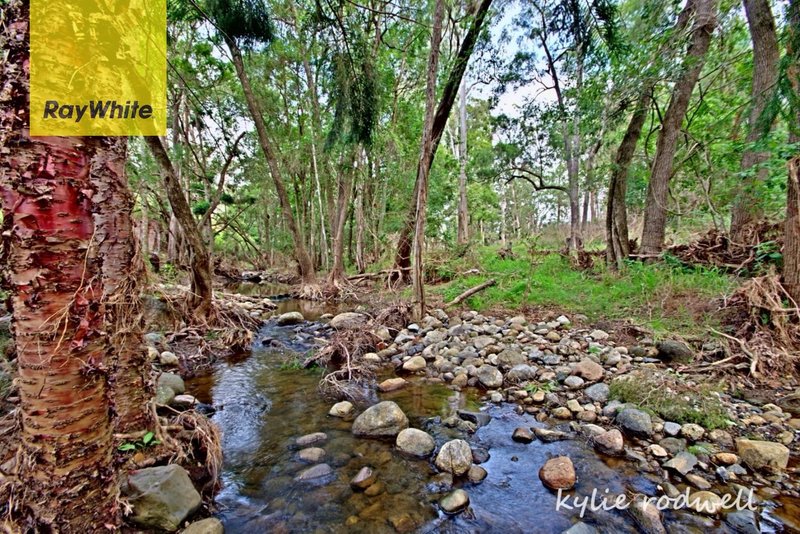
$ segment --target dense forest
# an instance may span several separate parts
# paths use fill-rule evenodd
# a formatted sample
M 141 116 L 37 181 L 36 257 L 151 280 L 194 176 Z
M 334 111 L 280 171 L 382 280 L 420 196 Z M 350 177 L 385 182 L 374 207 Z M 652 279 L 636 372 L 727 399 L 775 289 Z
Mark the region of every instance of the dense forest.
M 30 13 L 36 0 L 1 0 L 0 173 L 4 317 L 0 322 L 0 512 L 5 532 L 549 532 L 792 532 L 800 529 L 800 383 L 800 2 L 796 0 L 489 0 L 409 2 L 389 0 L 167 0 L 167 136 L 36 137 L 30 134 Z M 588 513 L 558 507 L 564 491 L 576 499 L 596 491 L 622 498 L 629 506 Z M 103 23 L 67 16 L 54 22 L 97 32 Z M 647 498 L 675 499 L 686 492 L 684 505 L 647 506 Z M 744 493 L 749 507 L 734 507 L 723 498 Z

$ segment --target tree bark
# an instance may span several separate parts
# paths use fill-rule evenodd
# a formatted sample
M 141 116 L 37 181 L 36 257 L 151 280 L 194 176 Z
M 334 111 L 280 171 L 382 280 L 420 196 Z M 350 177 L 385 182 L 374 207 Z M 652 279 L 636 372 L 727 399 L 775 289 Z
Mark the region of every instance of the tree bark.
M 96 158 L 91 167 L 91 178 L 95 193 L 92 199 L 96 207 L 94 212 L 95 238 L 103 261 L 102 270 L 106 329 L 109 336 L 109 349 L 116 354 L 112 386 L 114 390 L 115 430 L 123 433 L 153 428 L 154 423 L 149 405 L 153 392 L 149 377 L 150 367 L 143 338 L 145 326 L 141 290 L 145 275 L 144 261 L 135 236 L 132 217 L 133 199 L 129 189 L 125 169 L 127 154 L 127 138 L 101 138 L 102 157 Z
M 300 231 L 290 203 L 278 161 L 269 139 L 260 106 L 252 90 L 245 68 L 241 51 L 236 43 L 231 39 L 225 36 L 225 41 L 230 51 L 236 71 L 242 87 L 251 117 L 255 124 L 260 144 L 269 168 L 280 204 L 282 213 L 294 241 L 295 255 L 303 282 L 309 284 L 315 282 L 315 275 L 313 263 L 305 247 L 303 237 Z
M 415 228 L 420 180 L 420 166 L 425 165 L 430 169 L 451 109 L 471 55 L 492 2 L 492 0 L 481 0 L 465 38 L 462 42 L 455 59 L 434 116 L 431 135 L 432 143 L 432 150 L 425 160 L 419 163 L 409 215 L 401 232 L 394 264 L 395 269 L 403 279 L 407 279 L 407 275 L 411 262 L 412 234 Z
M 109 383 L 114 363 L 103 324 L 104 306 L 101 256 L 96 235 L 94 194 L 98 194 L 91 179 L 91 166 L 108 161 L 107 138 L 49 137 L 29 138 L 29 4 L 23 0 L 12 0 L 3 5 L 4 21 L 0 29 L 0 44 L 5 54 L 0 83 L 0 187 L 3 211 L 2 258 L 5 288 L 9 294 L 18 367 L 20 423 L 18 465 L 19 486 L 11 505 L 30 531 L 58 531 L 67 533 L 104 532 L 119 524 L 118 489 L 112 463 L 111 393 Z M 55 28 L 64 20 L 54 21 Z
M 787 200 L 783 257 L 784 262 L 783 279 L 785 288 L 796 304 L 800 304 L 800 154 L 793 156 L 788 165 Z M 800 0 L 791 0 L 788 11 L 787 54 L 788 62 L 787 77 L 790 81 L 790 87 L 795 105 L 800 101 Z M 800 144 L 800 109 L 795 108 L 792 115 L 796 117 L 794 124 L 790 124 L 789 144 Z
M 417 177 L 418 184 L 416 202 L 415 229 L 413 243 L 414 260 L 412 272 L 413 290 L 415 298 L 415 315 L 417 320 L 421 320 L 425 313 L 425 303 L 423 269 L 424 232 L 425 228 L 428 185 L 428 179 L 432 161 L 432 156 L 436 149 L 433 138 L 434 109 L 436 96 L 436 86 L 442 31 L 442 22 L 444 11 L 444 0 L 436 0 L 432 26 L 432 30 L 427 72 L 425 113 Z
M 716 0 L 697 0 L 694 9 L 694 21 L 691 40 L 684 63 L 682 72 L 675 84 L 669 105 L 665 114 L 659 135 L 647 193 L 641 251 L 645 254 L 658 254 L 662 251 L 665 235 L 669 182 L 672 174 L 674 159 L 682 122 L 686 114 L 692 93 L 702 69 L 716 23 Z
M 331 270 L 329 274 L 328 281 L 332 285 L 337 286 L 344 282 L 345 275 L 344 260 L 343 256 L 344 248 L 344 232 L 348 215 L 348 211 L 354 172 L 353 165 L 357 158 L 355 152 L 358 147 L 353 147 L 354 152 L 350 164 L 337 174 L 337 203 L 333 228 L 332 250 L 333 262 Z
M 458 193 L 459 191 L 459 197 L 457 215 L 457 244 L 464 247 L 468 242 L 468 227 L 469 221 L 467 197 L 467 135 L 468 131 L 467 118 L 466 83 L 463 79 L 459 91 L 459 130 L 460 134 L 459 155 L 460 167 Z
M 624 260 L 630 255 L 629 235 L 628 231 L 626 202 L 628 171 L 647 116 L 648 106 L 651 97 L 652 83 L 647 83 L 639 98 L 621 143 L 616 154 L 609 185 L 606 219 L 607 260 L 612 269 L 621 268 Z
M 190 306 L 194 311 L 194 319 L 201 322 L 206 321 L 212 313 L 212 281 L 210 261 L 205 242 L 192 213 L 190 206 L 184 194 L 184 189 L 179 180 L 178 176 L 161 138 L 150 136 L 145 139 L 162 172 L 166 191 L 173 213 L 178 221 L 183 235 L 187 242 L 190 254 L 191 288 Z
M 763 217 L 763 207 L 758 200 L 759 196 L 755 190 L 767 177 L 768 170 L 762 166 L 770 157 L 769 151 L 756 151 L 751 145 L 766 137 L 772 127 L 772 122 L 765 123 L 764 112 L 777 83 L 779 66 L 779 48 L 774 18 L 768 0 L 743 0 L 753 47 L 753 75 L 750 112 L 748 122 L 747 148 L 743 155 L 741 169 L 744 176 L 732 212 L 730 234 L 736 242 L 744 242 L 747 226 Z M 750 170 L 755 168 L 755 174 Z

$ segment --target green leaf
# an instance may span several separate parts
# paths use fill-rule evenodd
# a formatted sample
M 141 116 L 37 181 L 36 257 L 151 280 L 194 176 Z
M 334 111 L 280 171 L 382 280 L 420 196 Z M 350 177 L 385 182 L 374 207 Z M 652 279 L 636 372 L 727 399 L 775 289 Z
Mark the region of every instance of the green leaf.
M 145 445 L 147 445 L 152 441 L 154 437 L 154 433 L 151 431 L 149 432 L 148 432 L 143 436 L 142 441 Z
M 135 450 L 136 448 L 135 444 L 131 443 L 125 443 L 121 445 L 118 448 L 119 451 L 128 451 Z

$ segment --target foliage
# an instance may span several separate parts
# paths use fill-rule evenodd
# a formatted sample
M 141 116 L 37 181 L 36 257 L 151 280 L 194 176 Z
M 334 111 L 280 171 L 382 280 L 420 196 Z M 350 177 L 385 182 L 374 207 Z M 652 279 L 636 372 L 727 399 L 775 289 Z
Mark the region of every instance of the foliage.
M 128 452 L 155 446 L 161 443 L 159 440 L 155 439 L 155 434 L 151 431 L 147 431 L 140 439 L 133 441 L 124 443 L 118 446 L 117 450 L 124 452 Z

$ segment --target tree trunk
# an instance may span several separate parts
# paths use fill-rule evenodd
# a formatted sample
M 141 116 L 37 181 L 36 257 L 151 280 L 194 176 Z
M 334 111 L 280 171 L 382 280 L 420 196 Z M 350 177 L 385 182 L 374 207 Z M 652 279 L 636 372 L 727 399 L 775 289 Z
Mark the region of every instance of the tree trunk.
M 755 190 L 766 178 L 769 170 L 762 166 L 770 158 L 769 151 L 758 151 L 752 146 L 768 134 L 772 127 L 772 121 L 766 122 L 763 117 L 765 109 L 775 88 L 778 77 L 779 49 L 775 23 L 768 0 L 743 0 L 753 47 L 753 76 L 751 98 L 751 107 L 748 122 L 747 148 L 743 155 L 741 169 L 744 176 L 732 211 L 731 228 L 731 237 L 738 242 L 746 240 L 746 230 L 749 225 L 763 216 L 763 207 L 759 201 L 759 195 Z
M 415 227 L 413 246 L 414 257 L 412 273 L 413 289 L 416 303 L 415 308 L 415 318 L 420 321 L 425 315 L 425 303 L 423 269 L 424 234 L 425 228 L 429 171 L 431 167 L 428 156 L 435 151 L 432 128 L 433 128 L 437 73 L 439 60 L 442 30 L 442 21 L 444 13 L 444 0 L 436 0 L 432 26 L 430 49 L 427 70 L 425 113 L 418 169 Z
M 2 261 L 5 273 L 4 282 L 12 312 L 18 371 L 20 423 L 18 465 L 19 487 L 10 504 L 30 531 L 97 532 L 113 529 L 119 522 L 118 489 L 112 464 L 111 392 L 108 384 L 114 363 L 105 332 L 102 260 L 95 235 L 92 166 L 109 161 L 104 138 L 50 137 L 29 138 L 29 7 L 26 1 L 12 0 L 3 5 L 4 21 L 0 29 L 0 45 L 5 53 L 0 94 L 0 154 L 0 190 L 3 204 Z
M 337 182 L 337 203 L 333 228 L 332 252 L 333 260 L 333 264 L 327 281 L 334 286 L 339 286 L 344 280 L 345 274 L 343 254 L 344 248 L 344 232 L 348 214 L 349 202 L 354 171 L 353 164 L 356 158 L 355 152 L 358 147 L 353 147 L 354 152 L 352 161 L 350 165 L 346 166 L 342 172 L 338 173 Z
M 366 269 L 365 250 L 366 246 L 365 241 L 366 224 L 365 219 L 365 183 L 366 179 L 362 178 L 358 182 L 356 189 L 356 196 L 355 200 L 356 204 L 355 214 L 356 230 L 356 267 L 359 274 L 364 273 Z M 369 174 L 370 163 L 367 159 L 367 171 Z
M 787 201 L 783 257 L 784 261 L 783 280 L 787 291 L 796 304 L 800 304 L 800 155 L 796 155 L 788 163 Z M 795 104 L 800 101 L 800 0 L 791 0 L 788 11 L 788 21 L 787 56 L 789 63 L 787 70 L 787 77 L 790 81 L 791 90 Z M 790 125 L 789 144 L 800 144 L 800 109 L 794 108 L 795 123 Z
M 113 379 L 114 395 L 114 408 L 116 413 L 115 430 L 123 433 L 153 428 L 154 423 L 149 405 L 153 392 L 149 377 L 150 366 L 143 338 L 145 328 L 141 289 L 145 276 L 144 260 L 135 238 L 132 213 L 133 199 L 128 187 L 125 165 L 127 154 L 127 138 L 101 138 L 103 158 L 96 158 L 92 165 L 91 178 L 95 193 L 92 200 L 96 207 L 94 213 L 95 237 L 103 263 L 102 269 L 105 305 L 105 322 L 109 337 L 109 349 L 117 354 Z
M 415 229 L 415 223 L 417 216 L 417 203 L 420 195 L 419 188 L 421 175 L 420 167 L 424 165 L 430 169 L 457 92 L 476 42 L 493 0 L 481 0 L 468 31 L 459 49 L 443 91 L 433 119 L 431 134 L 431 150 L 426 159 L 419 162 L 412 201 L 408 217 L 404 226 L 401 231 L 394 263 L 394 267 L 404 279 L 407 279 L 407 272 L 410 266 L 410 260 L 412 244 L 412 234 Z
M 661 252 L 664 243 L 667 213 L 668 191 L 681 125 L 686 114 L 692 93 L 702 69 L 716 23 L 716 0 L 696 0 L 691 42 L 684 61 L 683 72 L 675 83 L 669 105 L 665 114 L 660 132 L 648 187 L 641 249 L 644 254 L 657 254 Z
M 298 263 L 301 277 L 304 283 L 315 283 L 315 274 L 312 260 L 307 251 L 290 203 L 276 155 L 269 140 L 261 108 L 252 90 L 244 65 L 241 51 L 236 43 L 231 39 L 225 36 L 225 41 L 229 48 L 238 77 L 241 83 L 250 114 L 255 124 L 260 144 L 269 168 L 276 190 L 283 216 L 292 235 L 295 249 L 295 257 Z
M 190 307 L 194 310 L 194 319 L 202 322 L 208 319 L 212 311 L 212 281 L 210 261 L 203 237 L 192 214 L 190 206 L 184 194 L 184 189 L 179 180 L 178 175 L 160 137 L 148 136 L 146 141 L 163 174 L 165 187 L 170 204 L 188 245 L 190 255 L 191 287 Z
M 606 218 L 607 260 L 612 269 L 620 269 L 630 254 L 629 236 L 628 231 L 626 202 L 628 171 L 631 162 L 646 119 L 653 83 L 647 83 L 639 98 L 621 143 L 616 154 L 610 180 L 608 197 Z
M 457 215 L 457 244 L 464 247 L 468 242 L 468 225 L 469 221 L 468 216 L 467 191 L 467 135 L 468 131 L 467 120 L 466 81 L 461 81 L 459 92 L 459 119 L 460 133 L 459 156 L 460 163 L 459 184 L 458 188 L 459 196 Z

